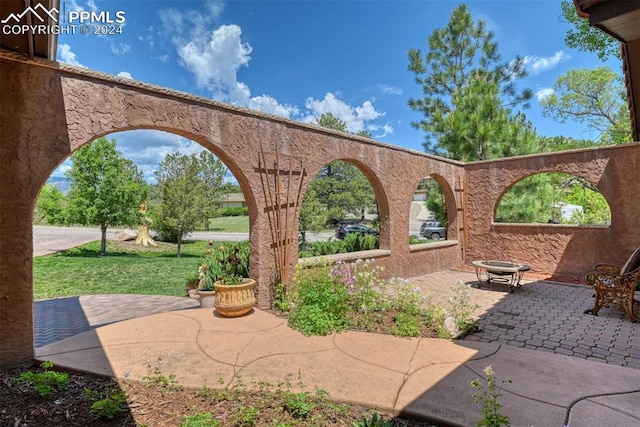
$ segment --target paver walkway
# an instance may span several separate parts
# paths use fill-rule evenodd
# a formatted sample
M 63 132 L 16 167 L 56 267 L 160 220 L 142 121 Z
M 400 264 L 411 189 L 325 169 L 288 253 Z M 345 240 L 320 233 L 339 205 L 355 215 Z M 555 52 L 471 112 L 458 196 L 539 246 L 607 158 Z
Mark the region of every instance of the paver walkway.
M 197 301 L 187 298 L 153 295 L 117 295 L 87 295 L 76 297 L 60 298 L 35 301 L 34 308 L 35 323 L 34 332 L 35 348 L 40 347 L 101 326 L 120 321 L 169 311 L 191 308 L 199 306 Z
M 640 369 L 640 324 L 630 322 L 616 306 L 602 308 L 597 316 L 585 315 L 584 310 L 594 306 L 593 291 L 587 286 L 544 281 L 526 280 L 526 273 L 522 287 L 509 294 L 505 285 L 499 284 L 484 285 L 480 290 L 476 286 L 478 282 L 474 273 L 458 271 L 446 271 L 423 276 L 413 279 L 415 283 L 431 293 L 433 302 L 449 307 L 448 298 L 452 294 L 451 287 L 457 283 L 466 284 L 472 302 L 479 306 L 474 314 L 480 331 L 466 337 L 465 341 L 504 343 L 511 346 L 566 355 L 594 361 Z

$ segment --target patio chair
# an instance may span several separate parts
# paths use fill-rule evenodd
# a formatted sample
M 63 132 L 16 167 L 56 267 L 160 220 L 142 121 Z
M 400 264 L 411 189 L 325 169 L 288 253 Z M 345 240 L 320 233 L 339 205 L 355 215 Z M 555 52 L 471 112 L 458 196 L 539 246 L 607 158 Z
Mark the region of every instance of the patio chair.
M 601 307 L 607 306 L 611 303 L 618 305 L 626 314 L 632 322 L 636 322 L 640 321 L 640 301 L 634 299 L 634 293 L 637 285 L 640 280 L 640 246 L 631 255 L 623 267 L 607 264 L 597 264 L 594 272 L 587 274 L 586 279 L 588 283 L 594 286 L 595 294 L 595 303 L 593 308 L 585 310 L 585 314 L 592 314 L 596 316 Z

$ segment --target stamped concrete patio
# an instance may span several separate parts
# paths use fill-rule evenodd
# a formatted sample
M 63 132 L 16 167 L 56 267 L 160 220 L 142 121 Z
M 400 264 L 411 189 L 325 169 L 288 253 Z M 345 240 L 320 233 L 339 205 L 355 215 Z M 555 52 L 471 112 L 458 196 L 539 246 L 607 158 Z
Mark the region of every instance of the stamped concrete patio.
M 244 383 L 263 381 L 277 382 L 296 377 L 300 373 L 306 386 L 324 388 L 333 398 L 423 418 L 442 425 L 475 425 L 480 417 L 478 405 L 473 402 L 471 380 L 483 377 L 482 368 L 491 365 L 500 378 L 510 378 L 501 401 L 514 426 L 545 426 L 640 425 L 640 411 L 640 365 L 640 332 L 614 309 L 601 311 L 600 317 L 581 314 L 592 302 L 590 288 L 542 281 L 525 281 L 523 287 L 510 295 L 503 286 L 477 290 L 475 274 L 464 271 L 449 271 L 422 276 L 412 280 L 423 289 L 430 292 L 434 300 L 446 303 L 452 285 L 460 281 L 468 287 L 473 302 L 480 306 L 476 314 L 481 331 L 457 341 L 437 339 L 406 339 L 383 335 L 349 332 L 323 337 L 306 337 L 288 328 L 285 320 L 260 310 L 242 318 L 226 319 L 213 315 L 210 309 L 193 308 L 193 301 L 183 298 L 136 296 L 82 296 L 72 301 L 73 311 L 62 308 L 63 300 L 36 302 L 36 337 L 46 335 L 51 344 L 37 346 L 36 353 L 39 360 L 52 360 L 56 365 L 124 378 L 140 379 L 147 374 L 150 366 L 175 375 L 180 383 L 187 386 L 215 385 L 221 377 L 226 384 L 232 384 L 240 375 Z M 67 317 L 76 317 L 76 334 L 65 338 L 62 333 L 56 338 L 58 326 Z M 45 313 L 38 307 L 45 303 L 50 305 Z M 57 301 L 62 310 L 52 310 Z

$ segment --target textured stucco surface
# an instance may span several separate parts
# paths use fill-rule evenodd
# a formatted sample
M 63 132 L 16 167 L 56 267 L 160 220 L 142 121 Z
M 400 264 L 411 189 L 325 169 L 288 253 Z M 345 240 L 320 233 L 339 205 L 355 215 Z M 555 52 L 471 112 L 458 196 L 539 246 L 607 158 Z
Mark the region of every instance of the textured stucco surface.
M 78 148 L 100 136 L 131 129 L 155 129 L 175 133 L 198 142 L 223 160 L 239 182 L 249 207 L 251 232 L 251 276 L 258 281 L 257 301 L 261 307 L 269 306 L 275 263 L 274 241 L 269 223 L 270 198 L 265 186 L 267 180 L 259 153 L 264 149 L 267 169 L 274 170 L 277 150 L 281 169 L 279 187 L 284 201 L 290 163 L 294 171 L 289 198 L 302 197 L 310 181 L 323 165 L 333 160 L 347 160 L 357 165 L 369 179 L 376 195 L 380 214 L 387 219 L 381 233 L 381 248 L 391 250 L 390 255 L 379 260 L 391 275 L 408 276 L 445 269 L 462 262 L 462 253 L 457 245 L 440 251 L 409 251 L 407 236 L 410 206 L 414 189 L 425 176 L 434 175 L 444 187 L 448 205 L 455 208 L 454 187 L 462 179 L 463 171 L 461 164 L 377 143 L 354 136 L 302 124 L 183 94 L 52 63 L 22 61 L 3 52 L 0 56 L 2 130 L 0 143 L 0 234 L 1 275 L 0 292 L 0 365 L 28 359 L 33 354 L 32 285 L 32 212 L 38 193 L 54 169 Z M 457 209 L 451 208 L 449 238 L 456 239 L 458 232 Z M 275 173 L 267 179 L 272 192 L 276 192 Z M 297 230 L 297 219 L 290 215 L 293 230 Z M 296 248 L 292 246 L 290 260 L 296 260 Z
M 468 197 L 466 201 L 467 227 L 467 263 L 474 259 L 504 259 L 517 260 L 530 264 L 533 271 L 555 274 L 561 276 L 581 276 L 590 271 L 596 263 L 603 262 L 622 264 L 640 243 L 640 210 L 636 208 L 637 184 L 640 180 L 640 144 L 628 145 L 566 152 L 465 164 Z M 494 223 L 494 217 L 500 198 L 515 182 L 539 172 L 564 172 L 584 178 L 600 190 L 610 206 L 612 217 L 610 226 L 573 226 L 550 224 L 528 225 Z
M 38 193 L 54 169 L 75 150 L 98 137 L 123 130 L 154 129 L 178 134 L 201 144 L 223 160 L 239 182 L 250 210 L 251 276 L 257 281 L 257 305 L 269 307 L 275 267 L 274 240 L 269 218 L 271 199 L 267 187 L 276 192 L 275 173 L 265 179 L 265 164 L 259 154 L 264 149 L 267 170 L 275 171 L 276 153 L 280 163 L 279 186 L 283 198 L 302 197 L 310 181 L 325 163 L 340 159 L 355 163 L 369 179 L 376 195 L 379 212 L 385 223 L 381 230 L 380 248 L 385 251 L 377 260 L 389 275 L 409 277 L 444 270 L 476 259 L 503 258 L 528 262 L 534 271 L 580 276 L 598 262 L 622 262 L 640 242 L 640 211 L 635 206 L 635 185 L 640 179 L 640 145 L 635 145 L 463 164 L 255 112 L 168 90 L 54 63 L 40 61 L 26 62 L 8 53 L 0 53 L 0 366 L 33 358 L 32 213 Z M 498 199 L 515 182 L 534 173 L 549 171 L 567 172 L 583 177 L 597 186 L 607 198 L 613 214 L 611 227 L 572 227 L 553 225 L 509 225 L 492 223 Z M 415 188 L 424 177 L 433 176 L 442 187 L 447 206 L 450 242 L 410 247 L 408 243 L 409 213 Z M 297 220 L 289 207 L 291 230 L 297 230 Z M 293 169 L 291 190 L 287 192 L 289 169 Z M 297 260 L 294 244 L 289 259 Z

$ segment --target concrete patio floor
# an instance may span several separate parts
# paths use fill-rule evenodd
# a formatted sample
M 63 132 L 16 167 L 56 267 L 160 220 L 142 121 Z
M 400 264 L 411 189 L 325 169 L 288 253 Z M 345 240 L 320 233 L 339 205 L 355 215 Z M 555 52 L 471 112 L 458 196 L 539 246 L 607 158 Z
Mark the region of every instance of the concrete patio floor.
M 47 319 L 37 306 L 52 300 L 36 302 L 36 336 L 46 329 L 49 344 L 36 347 L 37 359 L 50 360 L 61 366 L 119 377 L 139 379 L 148 374 L 149 367 L 158 367 L 165 373 L 173 373 L 183 386 L 216 385 L 219 379 L 230 385 L 240 376 L 245 384 L 260 381 L 278 382 L 296 378 L 299 372 L 306 386 L 322 388 L 333 398 L 423 418 L 445 425 L 476 425 L 480 417 L 479 406 L 473 402 L 471 380 L 483 377 L 483 369 L 490 364 L 500 379 L 510 378 L 501 401 L 514 426 L 547 426 L 640 425 L 640 333 L 637 325 L 625 320 L 615 308 L 603 309 L 598 317 L 581 314 L 593 302 L 589 288 L 541 281 L 528 281 L 511 295 L 501 284 L 484 289 L 475 288 L 475 274 L 461 271 L 447 271 L 411 279 L 415 284 L 430 292 L 434 301 L 447 301 L 451 286 L 461 281 L 468 287 L 472 302 L 480 306 L 476 314 L 481 331 L 459 340 L 411 339 L 355 332 L 345 332 L 324 337 L 306 337 L 288 328 L 285 320 L 260 310 L 242 318 L 226 319 L 214 315 L 210 309 L 191 308 L 194 302 L 184 298 L 136 296 L 82 296 L 76 299 L 77 310 L 53 310 Z M 56 324 L 68 317 L 76 317 L 86 330 L 69 337 L 56 336 Z

